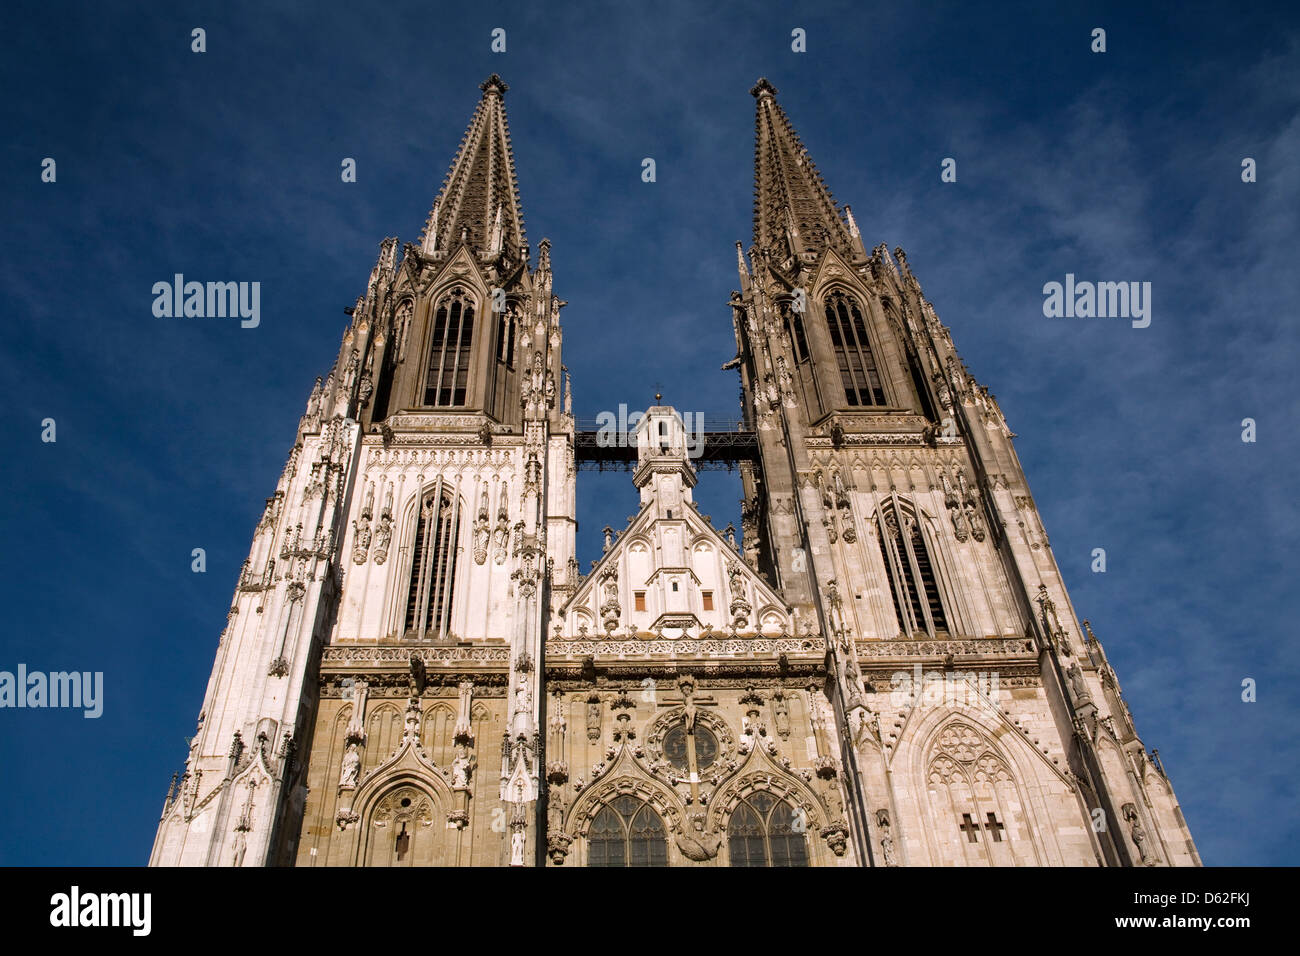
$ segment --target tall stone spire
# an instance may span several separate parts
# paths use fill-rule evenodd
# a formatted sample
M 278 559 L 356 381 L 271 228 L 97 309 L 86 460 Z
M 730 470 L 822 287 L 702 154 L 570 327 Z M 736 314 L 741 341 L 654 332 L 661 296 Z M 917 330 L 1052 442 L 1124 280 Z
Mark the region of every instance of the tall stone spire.
M 845 252 L 851 245 L 851 237 L 840 212 L 809 155 L 775 96 L 777 91 L 767 79 L 761 78 L 750 92 L 756 99 L 754 243 L 762 251 L 768 251 L 781 258 L 808 253 L 818 253 L 831 246 Z
M 464 238 L 481 259 L 494 259 L 503 254 L 513 261 L 518 261 L 526 244 L 508 125 L 503 100 L 508 87 L 497 74 L 493 74 L 480 86 L 483 94 L 433 206 L 421 238 L 421 249 L 426 254 L 443 254 L 453 248 Z

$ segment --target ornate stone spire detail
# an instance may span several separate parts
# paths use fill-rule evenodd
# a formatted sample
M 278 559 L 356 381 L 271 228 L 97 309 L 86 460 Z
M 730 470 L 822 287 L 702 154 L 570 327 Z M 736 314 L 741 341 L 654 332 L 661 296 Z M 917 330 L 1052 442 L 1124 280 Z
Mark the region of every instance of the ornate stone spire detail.
M 515 264 L 522 259 L 526 243 L 509 132 L 503 101 L 508 86 L 494 73 L 480 87 L 483 94 L 431 210 L 421 241 L 421 249 L 427 255 L 446 254 L 464 238 L 477 256 L 492 259 L 503 256 Z
M 840 212 L 807 151 L 775 97 L 777 90 L 765 79 L 760 79 L 751 92 L 756 99 L 754 243 L 781 259 L 807 252 L 821 252 L 830 246 L 845 252 L 851 248 L 850 232 Z

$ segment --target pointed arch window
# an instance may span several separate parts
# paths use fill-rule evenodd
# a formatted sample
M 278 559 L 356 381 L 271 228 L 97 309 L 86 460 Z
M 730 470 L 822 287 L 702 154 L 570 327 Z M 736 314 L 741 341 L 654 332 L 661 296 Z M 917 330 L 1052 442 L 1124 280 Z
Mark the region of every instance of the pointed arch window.
M 889 296 L 882 296 L 880 301 L 892 325 L 905 345 L 906 361 L 913 386 L 919 401 L 921 411 L 929 421 L 939 422 L 941 418 L 937 416 L 927 388 L 924 381 L 923 365 L 919 354 L 906 333 L 906 324 L 897 306 Z
M 842 291 L 836 290 L 825 298 L 825 310 L 829 334 L 836 357 L 845 391 L 846 401 L 849 406 L 886 405 L 886 400 L 878 368 L 870 344 L 862 311 L 857 300 Z
M 424 496 L 421 502 L 414 545 L 405 622 L 406 634 L 422 641 L 428 637 L 443 639 L 450 636 L 451 611 L 457 558 L 459 512 L 459 499 L 445 492 L 440 486 Z
M 464 289 L 456 286 L 440 300 L 434 311 L 424 401 L 425 406 L 458 407 L 466 404 L 474 329 L 475 311 L 474 301 Z
M 800 365 L 810 360 L 810 351 L 803 320 L 803 313 L 795 309 L 792 303 L 787 303 L 784 308 L 786 323 L 786 330 L 791 342 L 793 355 L 796 365 Z
M 807 335 L 804 312 L 796 310 L 797 300 L 792 300 L 781 303 L 781 313 L 793 363 L 793 367 L 787 367 L 784 356 L 777 358 L 778 374 L 782 381 L 782 388 L 788 383 L 793 384 L 796 400 L 801 402 L 809 414 L 816 417 L 823 413 L 824 409 L 816 379 L 816 364 L 813 360 L 812 347 Z
M 509 370 L 515 370 L 515 341 L 517 321 L 514 310 L 510 308 L 504 308 L 498 312 L 498 343 L 499 353 L 496 359 Z
M 795 812 L 788 802 L 767 792 L 760 791 L 751 794 L 742 801 L 731 814 L 728 824 L 728 838 L 730 865 L 734 867 L 796 867 L 809 865 L 806 842 L 803 832 L 794 828 Z
M 648 804 L 630 795 L 618 796 L 597 813 L 588 831 L 588 865 L 595 867 L 640 866 L 667 866 L 667 833 L 660 815 Z
M 882 508 L 878 525 L 878 541 L 888 575 L 893 603 L 903 633 L 908 636 L 927 635 L 933 639 L 939 632 L 947 633 L 948 625 L 933 566 L 919 523 L 909 509 L 898 507 L 895 502 L 889 502 Z

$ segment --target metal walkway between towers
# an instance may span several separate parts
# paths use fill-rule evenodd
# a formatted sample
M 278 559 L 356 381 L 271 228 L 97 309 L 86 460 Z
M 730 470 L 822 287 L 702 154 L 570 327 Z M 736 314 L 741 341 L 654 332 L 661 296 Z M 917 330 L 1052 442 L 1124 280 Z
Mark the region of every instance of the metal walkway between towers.
M 688 430 L 688 447 L 699 450 L 699 454 L 690 456 L 696 471 L 719 470 L 734 470 L 738 463 L 746 461 L 758 462 L 759 451 L 756 433 L 743 422 L 723 418 L 701 417 L 703 427 Z M 637 458 L 636 436 L 631 430 L 600 427 L 603 423 L 590 419 L 576 421 L 575 458 L 579 469 L 590 471 L 631 471 L 635 469 Z

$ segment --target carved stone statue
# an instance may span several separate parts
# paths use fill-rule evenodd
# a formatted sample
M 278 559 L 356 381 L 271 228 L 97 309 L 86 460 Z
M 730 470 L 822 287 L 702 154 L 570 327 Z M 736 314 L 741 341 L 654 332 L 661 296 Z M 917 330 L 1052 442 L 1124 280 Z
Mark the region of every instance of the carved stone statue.
M 465 745 L 461 744 L 456 747 L 456 756 L 452 763 L 451 768 L 453 779 L 453 789 L 468 789 L 470 777 L 477 763 L 477 758 L 470 753 Z
M 1130 835 L 1139 852 L 1141 862 L 1145 865 L 1154 865 L 1156 861 L 1152 850 L 1147 846 L 1148 838 L 1145 830 L 1141 825 L 1135 804 L 1129 803 L 1123 806 L 1123 814 L 1130 824 Z
M 555 795 L 548 801 L 547 818 L 547 826 L 548 834 L 553 836 L 560 834 L 563 830 L 565 808 L 562 800 L 559 795 Z
M 684 723 L 686 731 L 693 734 L 697 715 L 697 708 L 694 701 L 695 691 L 695 682 L 693 678 L 687 676 L 679 680 L 679 688 L 683 694 L 684 704 Z
M 419 702 L 416 698 L 410 698 L 405 715 L 405 723 L 403 736 L 401 742 L 405 743 L 411 741 L 418 744 L 419 738 L 421 718 Z
M 354 522 L 355 534 L 355 540 L 353 558 L 355 564 L 361 564 L 365 562 L 371 539 L 370 519 L 367 513 L 363 513 L 358 521 Z
M 521 674 L 514 695 L 513 735 L 527 737 L 531 730 L 532 706 L 532 694 L 526 674 Z
M 472 681 L 461 681 L 458 687 L 458 711 L 454 734 L 457 740 L 461 742 L 468 742 L 472 737 L 472 717 L 471 708 L 474 686 Z
M 842 475 L 837 469 L 833 473 L 833 485 L 835 493 L 835 503 L 838 508 L 845 509 L 850 506 L 847 490 L 843 481 Z
M 361 765 L 361 757 L 356 743 L 349 743 L 342 761 L 342 769 L 339 784 L 339 788 L 353 788 L 357 786 Z
M 349 391 L 354 383 L 359 367 L 359 354 L 357 350 L 353 349 L 344 370 L 342 387 L 345 392 Z
M 774 722 L 777 734 L 786 740 L 790 734 L 789 705 L 782 691 L 778 688 L 772 698 Z
M 881 840 L 882 855 L 884 863 L 888 867 L 897 866 L 896 858 L 893 847 L 893 842 L 891 836 L 885 835 Z
M 381 516 L 379 524 L 375 532 L 374 543 L 374 560 L 377 565 L 382 565 L 386 560 L 391 539 L 391 516 L 385 511 Z
M 828 810 L 828 821 L 833 823 L 843 820 L 843 799 L 838 784 L 833 780 L 829 780 L 824 793 L 824 800 Z
M 693 861 L 700 862 L 714 858 L 718 852 L 722 839 L 719 834 L 705 829 L 706 817 L 704 812 L 696 811 L 689 815 L 688 825 L 676 837 L 676 844 L 684 856 Z
M 1077 663 L 1071 663 L 1067 673 L 1070 684 L 1077 701 L 1091 700 L 1090 695 L 1081 671 Z

